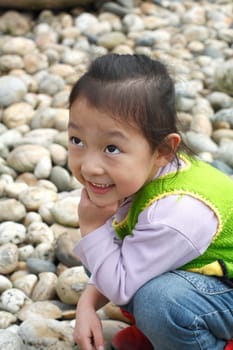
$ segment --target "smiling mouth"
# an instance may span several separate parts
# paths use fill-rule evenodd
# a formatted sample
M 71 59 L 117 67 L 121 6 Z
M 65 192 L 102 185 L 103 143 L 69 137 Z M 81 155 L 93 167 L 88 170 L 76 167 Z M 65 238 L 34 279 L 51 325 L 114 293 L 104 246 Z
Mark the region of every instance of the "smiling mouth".
M 94 193 L 99 194 L 104 194 L 111 190 L 114 186 L 113 184 L 103 184 L 91 182 L 89 182 L 89 187 Z
M 111 184 L 100 184 L 91 182 L 90 184 L 95 187 L 102 188 L 108 188 L 114 186 Z

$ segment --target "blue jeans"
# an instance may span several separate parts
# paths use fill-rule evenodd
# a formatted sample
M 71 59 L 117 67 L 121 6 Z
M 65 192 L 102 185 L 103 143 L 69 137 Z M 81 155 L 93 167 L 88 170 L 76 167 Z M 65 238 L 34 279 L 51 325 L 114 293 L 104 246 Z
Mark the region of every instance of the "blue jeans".
M 233 338 L 233 289 L 220 281 L 219 279 L 185 271 L 175 271 L 167 273 L 149 281 L 136 292 L 130 303 L 122 307 L 134 315 L 137 326 L 150 340 L 156 350 L 223 350 L 226 344 L 226 340 Z

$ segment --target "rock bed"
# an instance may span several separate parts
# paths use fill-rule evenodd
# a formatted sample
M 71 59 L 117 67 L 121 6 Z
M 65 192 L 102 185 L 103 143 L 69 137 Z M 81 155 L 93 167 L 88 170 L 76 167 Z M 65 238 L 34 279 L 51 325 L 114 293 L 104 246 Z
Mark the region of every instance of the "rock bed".
M 72 247 L 79 238 L 77 210 L 81 186 L 71 175 L 67 165 L 67 124 L 68 118 L 67 99 L 72 85 L 85 70 L 92 59 L 108 52 L 127 53 L 142 53 L 161 60 L 167 64 L 176 84 L 176 99 L 180 129 L 186 142 L 199 156 L 233 177 L 233 6 L 232 0 L 200 1 L 135 1 L 134 6 L 128 0 L 104 3 L 97 12 L 92 12 L 80 7 L 67 11 L 54 12 L 46 10 L 37 13 L 9 11 L 0 12 L 0 203 L 0 349 L 34 350 L 77 349 L 72 339 L 76 303 L 88 280 L 79 261 L 72 253 Z M 107 350 L 114 332 L 126 325 L 117 308 L 111 305 L 99 312 L 103 321 Z

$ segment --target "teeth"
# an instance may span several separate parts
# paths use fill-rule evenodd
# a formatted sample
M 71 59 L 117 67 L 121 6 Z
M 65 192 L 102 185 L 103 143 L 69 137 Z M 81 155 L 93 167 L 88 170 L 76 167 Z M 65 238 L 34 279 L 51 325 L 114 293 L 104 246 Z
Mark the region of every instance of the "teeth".
M 102 184 L 92 183 L 92 185 L 93 185 L 100 188 L 106 188 L 112 186 L 108 184 Z

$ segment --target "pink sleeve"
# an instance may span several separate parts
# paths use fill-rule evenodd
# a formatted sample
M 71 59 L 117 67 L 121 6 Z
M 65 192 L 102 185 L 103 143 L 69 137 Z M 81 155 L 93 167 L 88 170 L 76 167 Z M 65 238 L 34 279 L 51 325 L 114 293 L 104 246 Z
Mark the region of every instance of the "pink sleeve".
M 200 255 L 206 250 L 217 228 L 217 219 L 211 209 L 195 198 L 188 196 L 178 196 L 172 195 L 156 202 L 140 214 L 137 224 L 131 236 L 127 236 L 122 243 L 116 237 L 110 221 L 101 227 L 81 239 L 75 248 L 75 252 L 79 257 L 84 265 L 90 270 L 91 274 L 90 283 L 94 283 L 97 289 L 114 303 L 120 305 L 127 304 L 136 291 L 145 283 L 151 279 L 165 272 L 176 269 Z

